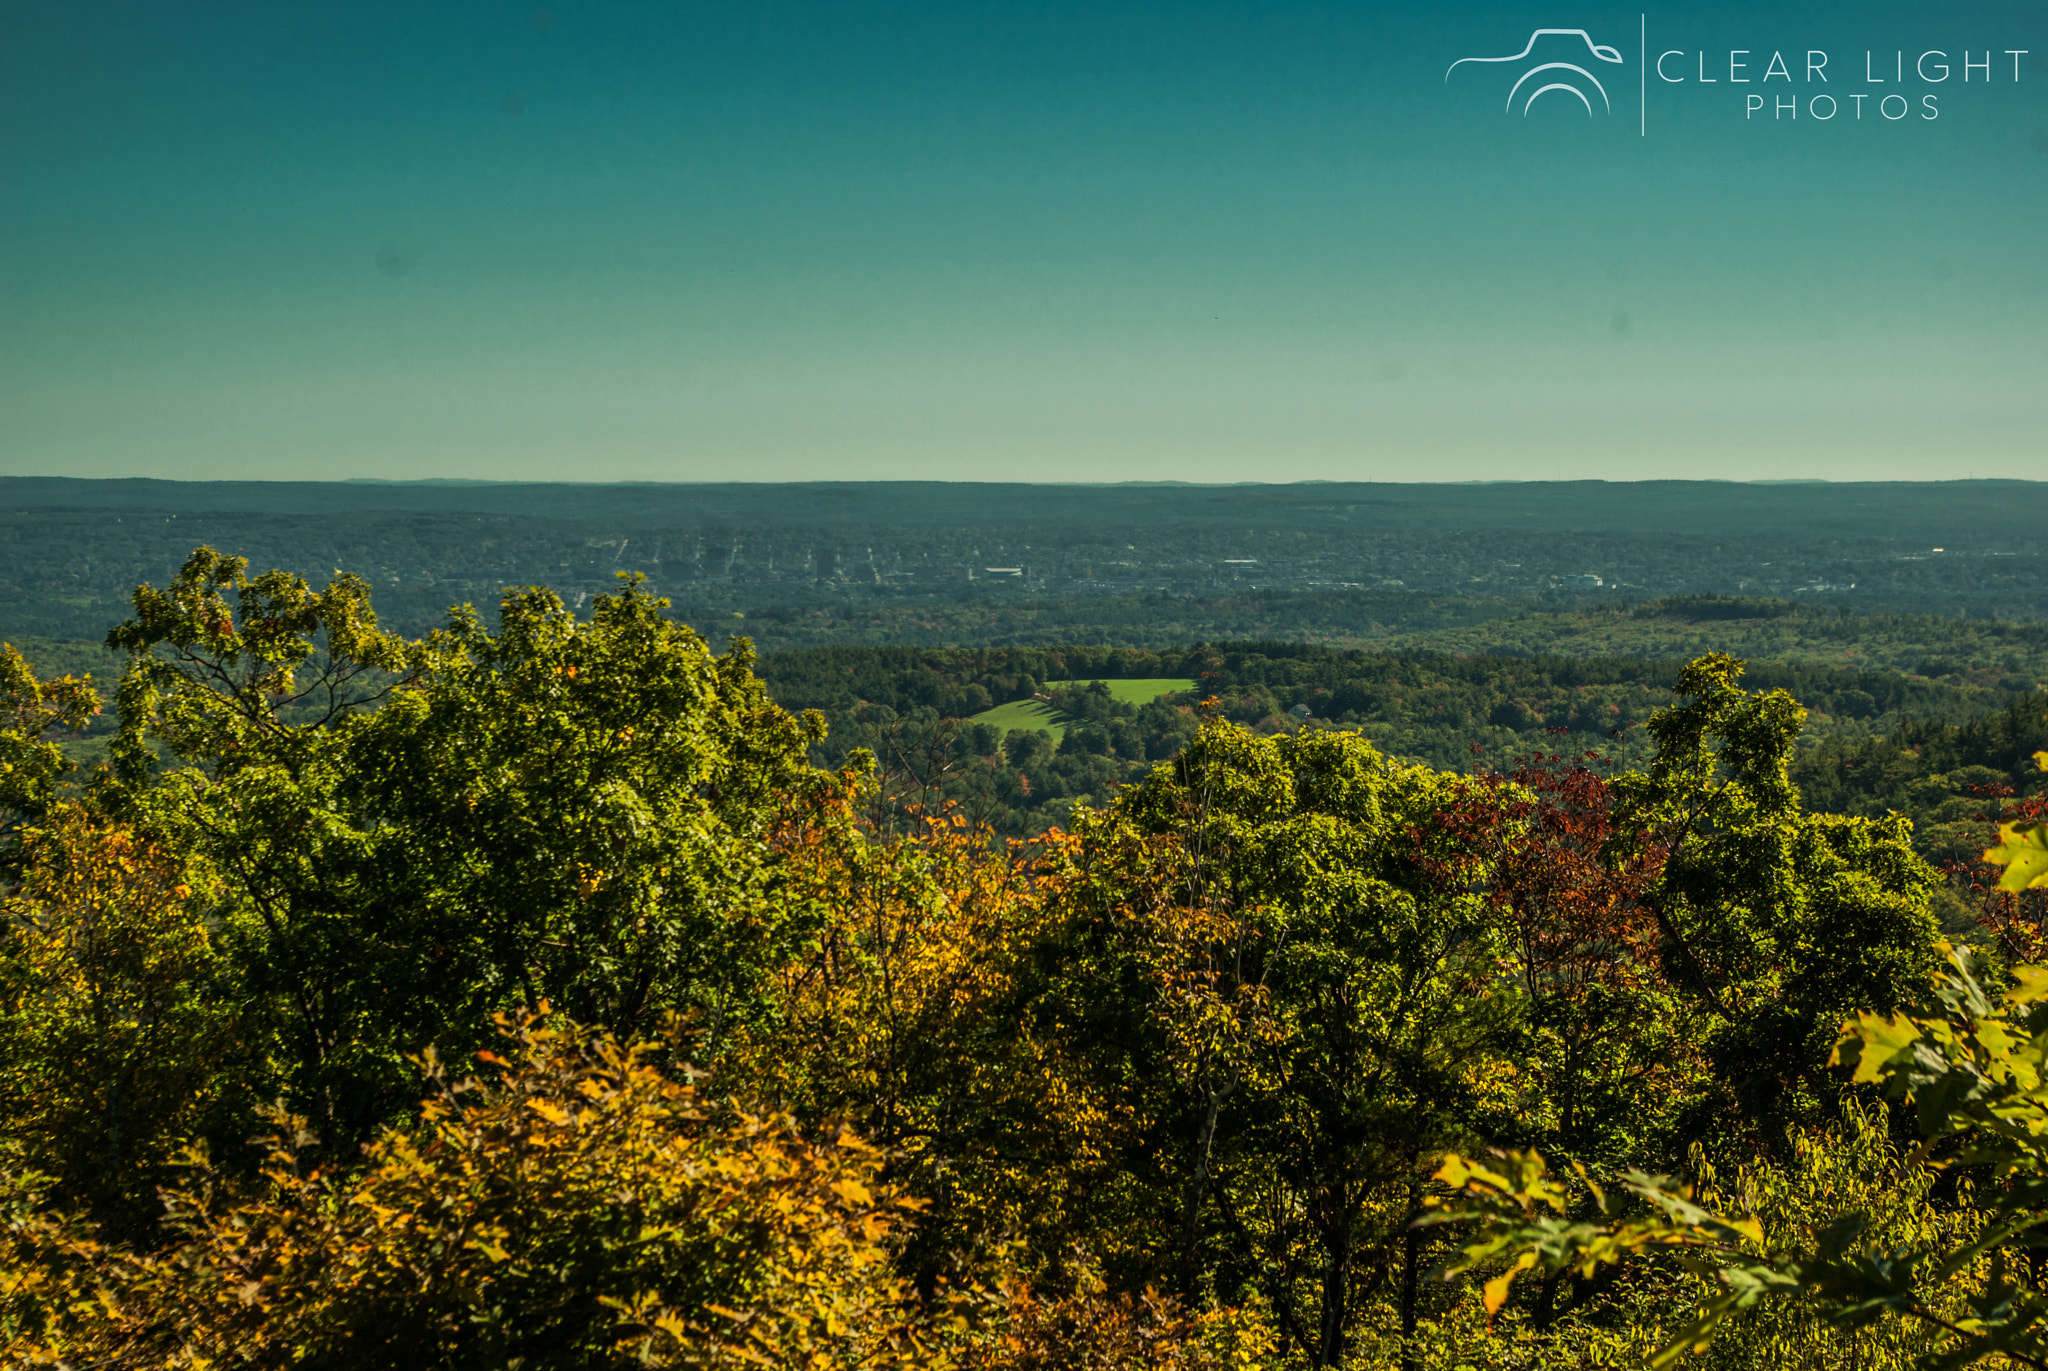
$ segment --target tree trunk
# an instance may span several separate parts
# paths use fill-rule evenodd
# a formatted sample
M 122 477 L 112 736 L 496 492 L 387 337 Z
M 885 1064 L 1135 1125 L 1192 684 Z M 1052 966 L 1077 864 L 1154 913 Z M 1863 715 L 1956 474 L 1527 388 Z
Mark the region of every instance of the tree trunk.
M 1342 1362 L 1351 1251 L 1351 1221 L 1348 1205 L 1340 1195 L 1336 1220 L 1326 1239 L 1326 1260 L 1324 1270 L 1320 1324 L 1314 1365 L 1320 1367 L 1339 1367 Z
M 1420 1216 L 1421 1182 L 1418 1176 L 1411 1181 L 1411 1199 L 1408 1225 L 1403 1234 L 1403 1265 L 1399 1300 L 1402 1342 L 1401 1371 L 1419 1371 L 1420 1365 L 1415 1346 L 1415 1339 L 1418 1323 L 1418 1286 L 1422 1233 L 1414 1224 Z
M 1178 1281 L 1182 1295 L 1193 1296 L 1196 1239 L 1200 1209 L 1203 1201 L 1221 1107 L 1231 1088 L 1209 1090 L 1208 1106 L 1198 1141 L 1194 1165 L 1185 1196 L 1180 1246 Z

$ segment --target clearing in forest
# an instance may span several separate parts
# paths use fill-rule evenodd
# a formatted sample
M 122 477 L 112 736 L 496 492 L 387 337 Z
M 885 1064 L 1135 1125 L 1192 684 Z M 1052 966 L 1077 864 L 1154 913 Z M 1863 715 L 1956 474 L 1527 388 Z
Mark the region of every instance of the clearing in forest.
M 971 722 L 992 725 L 1006 732 L 1018 729 L 1047 731 L 1062 739 L 1068 722 L 1066 717 L 1044 700 L 1023 700 L 1009 702 L 973 716 Z M 1173 678 L 1144 678 L 1105 681 L 1112 697 L 1122 703 L 1142 705 L 1168 694 L 1195 689 L 1197 684 L 1194 680 Z M 1068 688 L 1069 683 L 1047 682 L 1053 689 Z

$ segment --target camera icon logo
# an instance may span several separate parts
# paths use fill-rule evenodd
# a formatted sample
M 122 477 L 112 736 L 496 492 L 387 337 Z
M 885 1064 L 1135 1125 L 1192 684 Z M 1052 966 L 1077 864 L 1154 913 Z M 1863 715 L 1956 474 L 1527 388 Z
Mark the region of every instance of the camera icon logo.
M 1592 70 L 1572 58 L 1621 66 L 1623 59 L 1617 48 L 1596 44 L 1585 29 L 1541 28 L 1534 31 L 1521 53 L 1500 57 L 1470 57 L 1456 60 L 1446 72 L 1445 82 L 1463 64 L 1526 64 L 1509 90 L 1504 111 L 1514 114 L 1518 100 L 1523 117 L 1538 99 L 1552 93 L 1579 99 L 1590 117 L 1597 112 L 1611 112 L 1612 106 L 1606 88 Z

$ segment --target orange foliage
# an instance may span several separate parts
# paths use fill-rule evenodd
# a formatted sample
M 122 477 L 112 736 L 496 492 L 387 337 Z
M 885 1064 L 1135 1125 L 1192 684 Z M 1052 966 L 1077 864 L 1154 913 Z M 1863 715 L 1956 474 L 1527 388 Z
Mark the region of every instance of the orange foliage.
M 1061 1299 L 1041 1299 L 1020 1285 L 1011 1287 L 1003 1329 L 986 1343 L 979 1366 L 1006 1371 L 1234 1371 L 1271 1364 L 1272 1339 L 1256 1316 L 1240 1310 L 1218 1309 L 1197 1312 L 1149 1287 L 1135 1295 L 1109 1295 L 1099 1278 L 1086 1271 L 1078 1289 Z
M 181 878 L 183 864 L 124 829 L 97 823 L 76 806 L 59 804 L 21 838 L 27 878 L 0 907 L 0 1104 L 17 1163 L 51 1175 L 61 1200 L 127 1223 L 147 1220 L 156 1207 L 142 1199 L 183 1140 L 219 1101 L 218 1071 L 237 1043 L 227 1011 L 208 994 L 218 973 L 215 941 Z
M 64 1362 L 115 1368 L 314 1365 L 363 1368 L 495 1365 L 516 1367 L 721 1366 L 947 1368 L 967 1327 L 941 1300 L 933 1315 L 892 1272 L 891 1239 L 914 1205 L 879 1179 L 880 1153 L 850 1135 L 808 1143 L 784 1120 L 715 1110 L 636 1049 L 539 1014 L 500 1022 L 509 1047 L 503 1059 L 487 1053 L 488 1079 L 453 1080 L 429 1058 L 433 1093 L 417 1128 L 389 1130 L 371 1144 L 359 1171 L 303 1164 L 313 1142 L 300 1121 L 278 1114 L 259 1185 L 241 1190 L 194 1154 L 190 1181 L 167 1196 L 173 1244 L 150 1254 L 103 1247 L 52 1217 L 16 1227 L 17 1252 L 37 1271 L 72 1273 L 35 1291 L 6 1289 L 10 1363 Z
M 784 896 L 815 908 L 818 932 L 806 954 L 784 966 L 778 978 L 778 1022 L 735 1047 L 720 1068 L 734 1088 L 817 1121 L 844 1119 L 893 1155 L 889 1169 L 934 1205 L 925 1222 L 927 1247 L 997 1243 L 1028 1226 L 1057 1227 L 1078 1195 L 1076 1176 L 1104 1160 L 1117 1119 L 1071 1060 L 1059 1024 L 1038 1019 L 1026 989 L 1033 954 L 1062 917 L 1041 871 L 1072 841 L 1057 832 L 1030 843 L 1001 842 L 948 807 L 936 813 L 912 810 L 905 835 L 885 835 L 809 815 L 792 820 L 778 834 Z

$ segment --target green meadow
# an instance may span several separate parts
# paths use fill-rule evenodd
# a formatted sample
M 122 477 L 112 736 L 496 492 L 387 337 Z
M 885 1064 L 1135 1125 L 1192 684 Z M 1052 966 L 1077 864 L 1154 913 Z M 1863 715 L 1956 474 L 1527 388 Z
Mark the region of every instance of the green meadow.
M 1110 680 L 1105 682 L 1112 697 L 1119 702 L 1141 706 L 1168 694 L 1196 689 L 1199 683 L 1191 679 L 1163 678 L 1142 678 L 1144 679 Z
M 1047 731 L 1063 740 L 1067 722 L 1065 716 L 1048 703 L 1036 700 L 1011 701 L 973 716 L 971 722 L 991 725 L 1006 732 L 1019 729 Z M 1143 678 L 1105 681 L 1110 693 L 1119 702 L 1142 706 L 1165 695 L 1195 689 L 1198 683 L 1190 679 L 1170 678 Z

